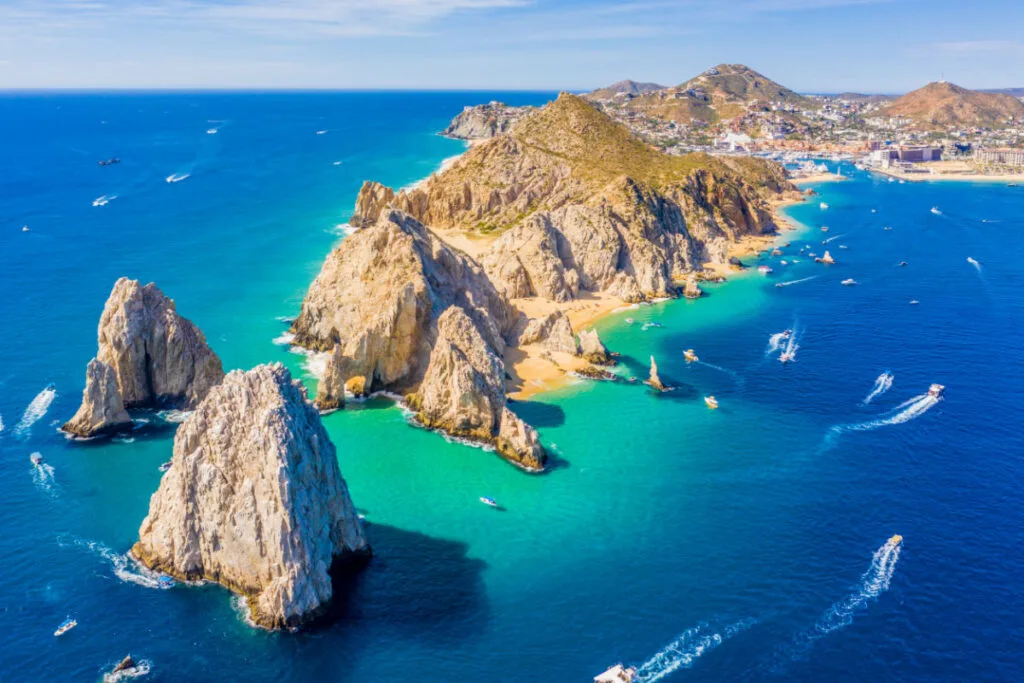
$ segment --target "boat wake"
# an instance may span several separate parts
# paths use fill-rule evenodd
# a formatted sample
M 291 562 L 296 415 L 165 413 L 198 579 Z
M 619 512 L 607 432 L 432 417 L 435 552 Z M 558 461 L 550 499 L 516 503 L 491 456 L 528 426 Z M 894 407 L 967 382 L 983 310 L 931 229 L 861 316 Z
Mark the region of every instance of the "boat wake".
M 709 368 L 728 375 L 731 377 L 738 387 L 742 388 L 745 384 L 745 380 L 738 372 L 710 363 L 698 360 L 696 364 Z
M 826 437 L 824 446 L 827 448 L 832 446 L 841 434 L 856 431 L 871 431 L 885 426 L 903 424 L 919 417 L 938 404 L 941 398 L 926 393 L 912 398 L 898 406 L 887 414 L 879 418 L 861 423 L 838 425 L 831 427 Z
M 829 238 L 822 241 L 823 244 L 827 244 L 844 236 L 845 236 L 845 234 L 841 234 Z
M 117 553 L 107 546 L 99 542 L 86 540 L 74 536 L 58 537 L 58 544 L 62 547 L 78 547 L 86 549 L 109 563 L 115 576 L 121 581 L 153 589 L 169 589 L 175 584 L 170 581 L 161 581 L 163 575 L 150 570 L 139 563 L 125 553 Z
M 92 204 L 93 207 L 101 207 L 106 205 L 110 202 L 118 198 L 117 195 L 103 195 L 93 201 Z
M 973 266 L 979 273 L 982 272 L 982 266 L 977 260 L 972 257 L 967 257 L 967 262 Z
M 15 427 L 13 432 L 16 437 L 22 438 L 30 434 L 32 425 L 44 416 L 52 402 L 56 396 L 56 391 L 52 386 L 48 386 L 35 397 L 26 409 L 20 421 Z
M 883 593 L 889 589 L 902 548 L 902 537 L 893 536 L 875 552 L 868 570 L 863 574 L 859 583 L 852 588 L 849 594 L 829 607 L 813 628 L 796 636 L 791 643 L 777 651 L 776 670 L 782 667 L 784 661 L 802 660 L 817 640 L 852 624 L 858 613 L 863 611 Z
M 52 465 L 40 461 L 32 463 L 32 474 L 33 482 L 38 489 L 51 495 L 56 495 L 57 491 L 55 476 L 55 470 Z M 37 452 L 31 454 L 34 459 L 38 455 L 41 459 L 41 455 Z
M 794 280 L 776 283 L 776 287 L 786 287 L 806 282 L 812 280 L 817 279 L 817 275 Z
M 704 623 L 686 630 L 673 641 L 637 668 L 635 680 L 639 683 L 652 683 L 660 680 L 680 669 L 691 667 L 704 654 L 720 645 L 727 639 L 752 626 L 755 620 L 745 620 L 724 628 L 720 634 Z
M 187 179 L 192 175 L 189 173 L 177 173 L 169 175 L 164 180 L 169 184 L 177 183 Z
M 862 402 L 862 405 L 867 405 L 874 399 L 889 390 L 893 386 L 894 377 L 891 372 L 885 371 L 877 378 L 871 391 Z
M 782 348 L 791 332 L 787 331 L 772 334 L 769 339 L 768 345 L 765 352 L 766 357 L 778 351 Z

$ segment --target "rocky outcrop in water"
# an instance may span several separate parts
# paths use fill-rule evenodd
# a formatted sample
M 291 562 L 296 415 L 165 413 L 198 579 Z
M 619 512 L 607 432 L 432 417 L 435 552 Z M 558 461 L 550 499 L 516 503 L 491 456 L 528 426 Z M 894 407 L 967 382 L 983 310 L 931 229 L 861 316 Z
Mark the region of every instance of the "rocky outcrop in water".
M 683 291 L 683 297 L 690 299 L 697 299 L 702 297 L 704 293 L 697 281 L 696 276 L 690 275 L 687 279 Z
M 612 359 L 603 343 L 602 343 L 596 330 L 581 330 L 578 336 L 579 340 L 580 355 L 589 362 L 599 365 L 608 365 L 613 363 Z
M 534 430 L 507 409 L 504 391 L 505 368 L 502 360 L 487 343 L 469 316 L 459 307 L 451 306 L 440 316 L 437 326 L 438 334 L 420 390 L 409 398 L 409 404 L 416 412 L 416 419 L 426 427 L 439 429 L 449 434 L 496 446 L 503 456 L 526 469 L 537 470 L 543 467 L 545 456 Z
M 495 100 L 487 104 L 465 107 L 463 111 L 455 117 L 447 128 L 441 133 L 446 136 L 459 139 L 474 140 L 490 138 L 508 131 L 514 123 L 530 112 L 534 111 L 534 107 L 511 107 Z
M 166 407 L 188 410 L 197 405 L 224 376 L 221 362 L 207 344 L 202 332 L 191 322 L 178 314 L 174 303 L 153 283 L 143 286 L 137 281 L 121 278 L 116 283 L 106 303 L 99 323 L 97 360 L 112 370 L 123 407 L 128 409 Z M 93 382 L 93 392 L 88 386 L 78 413 L 84 419 L 69 422 L 77 436 L 93 436 L 99 433 L 80 428 L 88 424 L 104 426 L 118 423 L 122 416 L 116 414 L 117 400 L 110 396 L 108 380 L 104 374 L 102 385 L 98 375 Z
M 650 367 L 649 378 L 646 383 L 654 389 L 660 392 L 666 391 L 669 389 L 661 380 L 658 373 L 658 368 L 653 355 L 650 358 Z
M 322 412 L 328 412 L 335 411 L 344 406 L 345 400 L 345 384 L 349 378 L 345 376 L 345 359 L 340 345 L 336 344 L 326 363 L 323 377 L 319 379 L 316 398 L 313 404 Z
M 73 418 L 62 426 L 62 431 L 77 437 L 88 438 L 132 429 L 131 419 L 126 410 L 118 388 L 116 375 L 110 366 L 94 358 L 87 366 L 86 383 L 81 406 Z
M 302 388 L 282 365 L 261 365 L 248 372 L 232 371 L 206 398 L 176 433 L 172 462 L 152 500 L 131 553 L 146 566 L 183 580 L 207 580 L 217 582 L 246 597 L 253 622 L 267 628 L 296 627 L 322 614 L 332 597 L 332 574 L 347 561 L 367 557 L 369 545 L 339 469 L 335 449 Z
M 292 327 L 297 345 L 318 350 L 341 348 L 333 363 L 345 378 L 364 377 L 363 392 L 383 390 L 407 395 L 422 424 L 492 445 L 501 433 L 505 369 L 502 357 L 508 342 L 513 341 L 522 317 L 494 287 L 478 263 L 447 244 L 413 218 L 389 209 L 372 225 L 348 237 L 329 256 L 305 298 L 301 312 Z M 510 459 L 531 470 L 544 460 L 528 442 L 508 440 L 526 449 Z

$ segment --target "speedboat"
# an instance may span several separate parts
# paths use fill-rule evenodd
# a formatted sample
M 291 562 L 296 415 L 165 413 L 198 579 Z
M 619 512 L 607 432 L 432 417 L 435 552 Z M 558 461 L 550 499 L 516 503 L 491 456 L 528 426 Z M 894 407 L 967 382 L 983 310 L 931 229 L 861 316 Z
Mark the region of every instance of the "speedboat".
M 210 128 L 206 130 L 206 134 L 212 135 L 217 134 L 218 130 L 217 128 Z
M 909 264 L 905 261 L 900 261 L 898 264 L 898 266 L 903 267 L 908 265 Z
M 499 506 L 497 502 L 493 498 L 485 496 L 480 496 L 479 501 L 491 507 L 498 508 Z
M 693 349 L 688 349 L 683 352 L 684 357 L 687 362 L 696 362 L 700 359 L 695 353 Z
M 939 207 L 931 207 L 930 212 L 936 215 L 942 215 L 942 212 L 937 208 Z
M 885 231 L 891 231 L 893 228 L 889 226 L 887 226 L 882 229 Z
M 871 213 L 877 213 L 877 210 L 875 209 L 871 209 Z
M 841 284 L 845 286 L 853 286 L 857 284 L 859 284 L 853 278 L 849 278 L 842 281 Z
M 929 386 L 928 395 L 935 398 L 939 398 L 943 396 L 944 390 L 945 389 L 944 385 L 934 383 Z
M 594 683 L 633 683 L 636 679 L 636 669 L 623 666 L 622 664 L 616 664 L 597 676 L 593 679 Z
M 765 275 L 769 274 L 773 272 L 772 268 L 766 265 L 760 265 L 757 269 L 760 274 Z
M 785 260 L 781 260 L 780 263 L 780 265 L 784 266 L 788 265 L 788 262 Z
M 43 459 L 40 453 L 36 452 L 30 455 L 30 459 L 33 464 L 37 466 L 42 464 Z
M 626 323 L 631 325 L 634 324 L 635 320 L 633 318 L 629 317 L 630 318 L 626 318 L 625 321 Z
M 822 232 L 829 232 L 829 227 L 825 226 L 823 226 L 820 228 Z
M 781 283 L 776 283 L 775 286 L 777 288 L 783 288 L 783 283 L 779 282 Z
M 714 396 L 707 396 L 703 398 L 708 408 L 713 410 L 719 408 L 719 404 Z
M 26 225 L 22 227 L 21 231 L 24 232 L 30 232 L 30 230 L 29 226 Z
M 791 362 L 795 359 L 795 353 L 787 351 L 780 354 L 779 361 L 784 364 Z
M 325 128 L 324 130 L 320 130 L 316 131 L 316 135 L 323 135 L 327 133 L 328 132 Z
M 159 468 L 158 468 L 160 472 L 164 472 L 168 471 L 171 467 L 172 464 L 171 461 L 167 461 L 159 466 Z
M 120 163 L 120 158 L 109 158 L 111 159 L 101 160 L 97 162 L 100 167 L 108 166 Z
M 821 210 L 826 210 L 830 208 L 829 206 L 830 205 L 825 202 L 820 202 L 819 206 Z
M 170 577 L 165 575 L 161 575 L 157 580 L 158 586 L 163 589 L 173 588 L 176 585 L 174 580 Z
M 897 546 L 901 544 L 903 539 L 902 535 L 896 534 L 891 537 L 888 541 L 888 545 L 893 546 Z
M 61 623 L 55 631 L 54 634 L 55 637 L 59 637 L 66 633 L 77 626 L 77 621 L 71 618 L 67 618 Z

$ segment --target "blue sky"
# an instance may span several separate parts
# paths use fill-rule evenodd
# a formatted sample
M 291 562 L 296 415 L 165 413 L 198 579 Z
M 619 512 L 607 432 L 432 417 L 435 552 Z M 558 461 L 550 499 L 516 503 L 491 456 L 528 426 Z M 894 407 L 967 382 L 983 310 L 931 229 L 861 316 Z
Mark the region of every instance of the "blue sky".
M 799 91 L 904 92 L 942 77 L 970 88 L 1024 86 L 1024 3 L 1019 0 L 617 0 L 185 0 L 0 0 L 0 88 L 102 87 L 107 88 L 227 87 L 250 88 L 397 88 L 589 89 L 627 78 L 677 84 L 719 62 L 743 63 Z

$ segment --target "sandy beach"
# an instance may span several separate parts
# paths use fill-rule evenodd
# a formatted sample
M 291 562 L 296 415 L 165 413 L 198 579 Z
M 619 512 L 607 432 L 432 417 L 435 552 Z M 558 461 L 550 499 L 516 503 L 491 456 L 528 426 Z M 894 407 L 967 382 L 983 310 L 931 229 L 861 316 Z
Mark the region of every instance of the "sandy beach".
M 928 170 L 927 172 L 913 173 L 908 173 L 898 169 L 891 169 L 871 168 L 872 172 L 909 182 L 957 181 L 962 182 L 984 182 L 1017 183 L 1024 184 L 1024 172 L 1015 174 L 989 174 L 978 172 L 975 166 L 969 162 L 957 161 L 924 162 L 915 166 Z

